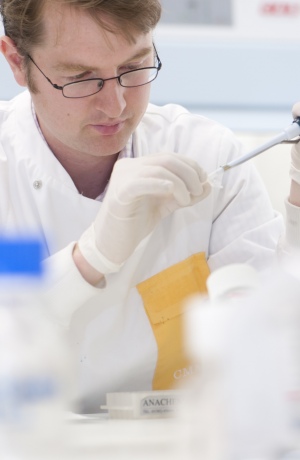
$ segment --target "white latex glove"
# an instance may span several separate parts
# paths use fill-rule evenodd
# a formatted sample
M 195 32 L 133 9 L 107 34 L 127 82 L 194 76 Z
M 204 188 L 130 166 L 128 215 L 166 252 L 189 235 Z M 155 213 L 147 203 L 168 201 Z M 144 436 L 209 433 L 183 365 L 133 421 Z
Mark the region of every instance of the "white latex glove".
M 300 184 L 300 142 L 296 144 L 293 144 L 291 151 L 291 160 L 290 175 L 291 179 L 295 181 L 296 183 Z M 294 105 L 292 109 L 292 114 L 294 119 L 298 117 L 300 117 L 300 102 L 299 102 L 295 104 Z
M 179 154 L 158 154 L 145 157 L 130 159 L 122 159 L 116 162 L 110 180 L 108 189 L 100 210 L 94 222 L 81 237 L 78 242 L 81 253 L 91 266 L 103 274 L 117 272 L 142 240 L 151 233 L 159 221 L 179 208 L 190 206 L 204 199 L 210 193 L 211 187 L 206 180 L 207 176 L 196 162 Z

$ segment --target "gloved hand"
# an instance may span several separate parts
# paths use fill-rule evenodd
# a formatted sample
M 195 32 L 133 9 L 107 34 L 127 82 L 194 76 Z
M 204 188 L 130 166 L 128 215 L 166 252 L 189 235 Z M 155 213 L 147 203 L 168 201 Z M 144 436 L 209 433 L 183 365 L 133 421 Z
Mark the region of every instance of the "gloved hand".
M 291 160 L 290 175 L 291 179 L 300 184 L 300 142 L 296 144 L 293 144 L 291 151 Z M 300 102 L 299 102 L 295 104 L 294 105 L 292 109 L 292 114 L 294 119 L 298 117 L 300 117 Z
M 131 159 L 122 159 L 116 162 L 110 180 L 108 190 L 99 212 L 94 222 L 81 237 L 78 242 L 79 248 L 85 259 L 100 273 L 105 274 L 118 271 L 142 240 L 149 235 L 159 221 L 176 210 L 182 207 L 190 206 L 204 199 L 210 193 L 211 187 L 206 180 L 207 176 L 196 162 L 179 154 L 159 154 Z

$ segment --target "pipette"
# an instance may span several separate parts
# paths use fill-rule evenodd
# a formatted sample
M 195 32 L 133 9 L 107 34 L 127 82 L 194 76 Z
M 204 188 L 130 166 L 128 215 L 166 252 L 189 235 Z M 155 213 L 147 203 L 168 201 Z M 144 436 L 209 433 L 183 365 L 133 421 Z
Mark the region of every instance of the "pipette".
M 208 175 L 209 180 L 218 174 L 218 173 L 226 171 L 247 161 L 252 158 L 276 145 L 283 143 L 298 143 L 300 140 L 300 138 L 293 140 L 296 136 L 300 136 L 300 117 L 297 117 L 290 126 L 289 126 L 280 133 L 270 140 L 258 147 L 242 156 L 235 159 L 224 165 L 219 167 Z

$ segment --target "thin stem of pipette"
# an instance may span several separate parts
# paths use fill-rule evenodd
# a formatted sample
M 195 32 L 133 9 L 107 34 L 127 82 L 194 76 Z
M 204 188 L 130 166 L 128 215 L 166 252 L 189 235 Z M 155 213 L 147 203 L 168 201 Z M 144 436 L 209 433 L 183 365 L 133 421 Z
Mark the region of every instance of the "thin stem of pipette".
M 300 117 L 297 117 L 291 125 L 282 132 L 267 142 L 247 153 L 218 168 L 212 172 L 208 174 L 208 179 L 211 179 L 218 175 L 220 172 L 224 172 L 234 167 L 244 163 L 249 160 L 262 153 L 274 146 L 287 141 L 292 141 L 290 140 L 300 135 Z M 294 142 L 298 142 L 300 140 Z

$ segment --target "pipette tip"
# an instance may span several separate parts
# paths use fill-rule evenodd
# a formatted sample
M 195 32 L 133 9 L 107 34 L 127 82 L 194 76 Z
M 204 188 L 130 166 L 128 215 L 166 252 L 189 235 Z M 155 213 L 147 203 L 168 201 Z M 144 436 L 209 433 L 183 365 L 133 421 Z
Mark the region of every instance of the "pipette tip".
M 208 174 L 208 178 L 210 179 L 215 177 L 220 173 L 224 171 L 229 168 L 226 168 L 227 165 L 223 166 L 220 166 L 215 170 Z

